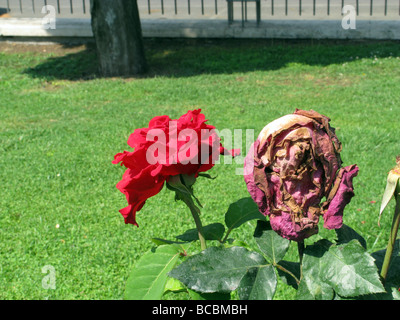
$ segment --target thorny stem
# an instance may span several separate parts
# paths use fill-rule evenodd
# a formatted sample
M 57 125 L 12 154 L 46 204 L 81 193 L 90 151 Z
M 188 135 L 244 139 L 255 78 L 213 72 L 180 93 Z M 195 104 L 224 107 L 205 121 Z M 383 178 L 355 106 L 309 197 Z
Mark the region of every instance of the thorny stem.
M 304 251 L 305 248 L 304 241 L 300 241 L 296 244 L 298 244 L 298 250 L 300 262 L 300 280 L 301 280 L 303 275 L 302 272 L 302 266 Z
M 184 203 L 188 206 L 191 212 L 195 222 L 201 246 L 201 249 L 204 250 L 206 249 L 206 243 L 205 238 L 203 233 L 203 229 L 201 221 L 199 215 L 200 210 L 198 209 L 191 198 L 184 196 L 183 199 Z
M 400 223 L 400 189 L 399 185 L 396 187 L 395 194 L 396 205 L 389 239 L 385 256 L 380 275 L 383 281 L 384 282 L 385 282 L 390 264 L 391 259 L 399 227 Z

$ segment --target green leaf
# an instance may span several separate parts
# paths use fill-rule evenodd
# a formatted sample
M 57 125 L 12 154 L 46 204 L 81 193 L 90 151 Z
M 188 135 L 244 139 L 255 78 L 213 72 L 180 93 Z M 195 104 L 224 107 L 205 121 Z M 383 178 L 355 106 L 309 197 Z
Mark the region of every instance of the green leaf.
M 242 240 L 238 239 L 228 239 L 228 240 L 224 245 L 226 248 L 231 247 L 238 246 L 246 248 L 249 250 L 253 250 L 253 246 Z
M 165 239 L 157 238 L 153 238 L 150 240 L 158 246 L 169 244 L 186 244 L 186 242 L 174 241 L 169 240 Z
M 341 244 L 349 242 L 354 239 L 359 241 L 362 246 L 366 249 L 367 249 L 367 247 L 366 240 L 352 228 L 344 224 L 343 225 L 340 229 L 335 229 L 338 239 L 337 244 Z
M 384 292 L 384 288 L 380 280 L 377 268 L 372 257 L 364 249 L 356 239 L 341 245 L 332 245 L 323 255 L 320 262 L 321 266 L 320 274 L 323 281 L 328 284 L 340 295 L 346 297 L 352 297 L 366 294 Z
M 165 245 L 157 248 L 155 252 L 150 251 L 144 254 L 137 262 L 132 270 L 127 282 L 125 292 L 124 298 L 128 300 L 159 300 L 163 295 L 168 276 L 168 272 L 173 269 L 177 262 L 181 252 L 179 246 L 169 245 Z
M 400 286 L 400 239 L 397 239 L 395 242 L 391 260 L 388 272 L 386 279 L 386 283 L 391 283 L 397 285 L 398 289 Z M 386 252 L 386 248 L 375 252 L 370 255 L 375 259 L 375 263 L 377 266 L 379 270 L 381 270 Z
M 228 248 L 218 247 L 211 247 L 198 254 L 190 257 L 170 272 L 169 275 L 179 280 L 190 289 L 203 293 L 209 293 L 216 292 L 227 293 L 235 290 L 238 286 L 242 278 L 250 268 L 257 267 L 267 264 L 265 260 L 260 254 L 253 252 L 241 247 L 232 247 Z
M 245 275 L 240 282 L 238 289 L 238 295 L 241 300 L 272 300 L 275 293 L 277 283 L 277 279 L 273 265 L 264 265 L 266 266 L 255 267 L 251 268 Z
M 321 240 L 312 245 L 305 248 L 302 268 L 303 276 L 297 294 L 297 298 L 302 299 L 332 299 L 334 295 L 334 291 L 339 295 L 343 297 L 355 297 L 365 295 L 381 293 L 385 291 L 379 278 L 378 270 L 374 263 L 374 259 L 369 255 L 357 240 L 353 240 L 339 245 L 332 245 L 328 240 Z
M 216 179 L 216 177 L 212 177 L 212 176 L 206 173 L 198 173 L 198 176 L 208 178 L 206 179 L 210 179 L 212 180 Z
M 391 286 L 390 284 L 386 284 L 385 287 L 386 292 L 382 293 L 377 293 L 356 297 L 357 300 L 400 300 L 400 293 L 398 290 L 398 285 L 396 286 Z
M 237 228 L 244 223 L 250 220 L 257 219 L 265 220 L 265 216 L 264 216 L 259 212 L 258 207 L 252 199 L 251 197 L 246 197 L 248 198 L 243 198 L 233 203 L 229 206 L 228 210 L 225 215 L 225 220 L 226 226 L 230 229 Z
M 277 271 L 279 276 L 283 283 L 284 283 L 293 287 L 293 288 L 297 290 L 298 289 L 298 285 L 297 280 L 300 279 L 300 263 L 296 262 L 281 260 L 278 265 L 281 267 L 277 267 Z M 281 269 L 284 268 L 285 270 Z
M 169 291 L 172 292 L 179 292 L 186 291 L 186 289 L 184 285 L 178 280 L 174 278 L 168 277 L 167 280 L 164 290 L 164 293 Z
M 254 233 L 254 237 L 257 244 L 259 248 L 266 257 L 271 263 L 276 264 L 284 257 L 290 245 L 290 240 L 284 238 L 280 236 L 274 231 L 272 229 L 269 221 L 262 221 L 257 221 L 257 226 Z
M 225 227 L 220 223 L 214 223 L 203 227 L 203 234 L 206 240 L 221 240 L 223 235 L 225 231 Z M 198 230 L 196 228 L 188 230 L 183 234 L 175 237 L 178 239 L 182 241 L 192 241 L 199 240 L 198 234 Z
M 334 296 L 334 292 L 331 286 L 322 280 L 323 272 L 321 262 L 322 262 L 322 258 L 332 244 L 325 239 L 319 241 L 312 245 L 305 247 L 302 265 L 302 273 L 303 275 L 297 291 L 297 299 L 306 300 L 331 300 Z
M 373 301 L 380 300 L 400 300 L 400 293 L 398 289 L 398 284 L 397 286 L 393 286 L 388 284 L 385 284 L 385 288 L 386 292 L 380 293 L 375 293 L 364 295 L 348 298 L 337 295 L 335 296 L 335 300 L 375 300 Z

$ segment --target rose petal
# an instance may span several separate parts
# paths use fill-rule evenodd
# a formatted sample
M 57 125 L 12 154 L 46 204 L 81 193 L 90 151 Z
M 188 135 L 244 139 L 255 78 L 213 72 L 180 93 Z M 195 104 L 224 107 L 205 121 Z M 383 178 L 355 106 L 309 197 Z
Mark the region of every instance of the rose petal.
M 175 121 L 167 116 L 157 116 L 150 120 L 148 128 L 138 128 L 129 136 L 128 143 L 134 150 L 130 152 L 126 151 L 116 154 L 112 163 L 116 164 L 121 162 L 127 169 L 117 187 L 126 197 L 128 206 L 120 210 L 126 223 L 136 224 L 136 212 L 142 208 L 147 199 L 159 193 L 168 177 L 181 174 L 198 176 L 199 172 L 204 172 L 211 169 L 219 158 L 221 152 L 235 156 L 241 152 L 237 149 L 230 151 L 222 147 L 219 137 L 214 126 L 206 124 L 207 120 L 199 108 L 188 112 Z
M 128 168 L 125 172 L 120 182 L 116 186 L 126 197 L 129 206 L 120 210 L 121 213 L 124 217 L 126 223 L 137 225 L 135 218 L 136 216 L 136 212 L 142 208 L 147 199 L 159 193 L 163 187 L 165 179 L 159 177 L 155 177 L 152 171 L 153 167 L 151 166 L 139 172 Z
M 324 221 L 324 227 L 327 229 L 338 229 L 342 227 L 343 223 L 343 212 L 345 207 L 350 201 L 354 195 L 352 179 L 357 176 L 359 169 L 356 165 L 352 165 L 344 168 L 340 169 L 337 180 L 334 185 L 340 180 L 336 193 L 331 201 L 327 210 L 323 215 Z
M 315 223 L 309 224 L 305 227 L 293 223 L 291 215 L 287 212 L 282 211 L 280 215 L 271 215 L 270 220 L 271 228 L 276 232 L 282 237 L 292 241 L 296 241 L 298 242 L 303 240 L 317 233 L 318 233 L 318 225 Z

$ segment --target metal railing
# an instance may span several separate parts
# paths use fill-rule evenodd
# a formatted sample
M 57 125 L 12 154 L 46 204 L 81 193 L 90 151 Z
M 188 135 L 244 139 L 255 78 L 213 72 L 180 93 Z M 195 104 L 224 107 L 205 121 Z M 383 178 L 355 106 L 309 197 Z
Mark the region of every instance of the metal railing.
M 358 0 L 350 1 L 340 0 L 341 4 L 339 8 L 340 10 L 346 5 L 353 5 L 355 8 L 358 16 L 360 12 L 360 7 L 368 7 L 370 16 L 373 16 L 374 12 L 374 7 L 378 6 L 383 8 L 383 14 L 386 16 L 388 13 L 388 8 L 393 8 L 395 3 L 398 8 L 398 15 L 400 15 L 400 1 L 394 0 Z M 316 15 L 317 2 L 320 3 L 326 2 L 326 13 L 328 17 L 331 13 L 332 4 L 339 2 L 334 0 L 318 0 L 312 0 L 312 9 L 313 15 Z M 298 0 L 298 13 L 301 17 L 304 1 L 305 0 Z M 279 0 L 271 0 L 271 15 L 274 15 L 274 7 L 276 2 L 279 2 Z M 289 0 L 284 0 L 285 4 L 284 3 L 285 11 L 285 15 L 288 15 Z M 380 12 L 375 12 L 378 14 Z
M 31 13 L 35 14 L 40 7 L 40 13 L 43 6 L 51 5 L 55 7 L 58 14 L 61 14 L 62 10 L 68 10 L 70 14 L 74 14 L 74 2 L 76 6 L 77 1 L 71 0 L 57 0 L 53 1 L 49 0 L 4 0 L 0 2 L 0 7 L 5 8 L 9 12 L 14 12 L 19 11 L 20 14 L 25 13 Z M 90 0 L 79 0 L 79 6 L 83 14 L 87 14 L 90 8 Z
M 277 13 L 277 9 L 280 9 L 280 15 L 289 16 L 289 9 L 296 9 L 298 16 L 302 16 L 305 10 L 312 11 L 312 15 L 316 16 L 318 8 L 321 12 L 321 8 L 325 7 L 326 16 L 329 16 L 333 13 L 342 15 L 342 8 L 346 5 L 353 5 L 356 11 L 358 17 L 360 14 L 361 8 L 368 11 L 369 16 L 380 15 L 387 16 L 390 11 L 400 16 L 400 0 L 317 0 L 264 0 L 262 3 L 263 7 L 269 7 L 270 16 L 275 16 Z M 152 9 L 156 8 L 160 10 L 163 16 L 166 12 L 166 0 L 146 0 L 146 2 L 138 0 L 138 2 L 142 4 L 142 10 L 145 6 L 148 15 L 152 15 Z M 204 15 L 205 9 L 205 0 L 187 0 L 187 14 L 190 15 L 193 2 L 200 2 L 200 6 L 201 14 Z M 226 0 L 213 0 L 208 1 L 208 7 L 211 3 L 214 9 L 214 13 L 217 15 L 219 11 L 217 6 L 222 2 L 225 6 Z M 176 0 L 171 0 L 170 3 L 173 1 L 173 10 L 175 15 L 178 15 L 178 9 L 185 10 L 185 5 L 181 5 L 180 9 Z M 251 0 L 243 0 L 245 3 Z M 284 14 L 281 13 L 283 8 Z
M 346 5 L 351 5 L 355 8 L 357 16 L 370 17 L 385 17 L 389 16 L 398 18 L 400 15 L 400 0 L 261 0 L 261 5 L 262 17 L 266 19 L 278 16 L 283 19 L 297 16 L 297 18 L 329 17 L 342 15 L 342 8 Z M 227 18 L 227 0 L 138 0 L 139 10 L 142 18 L 148 18 L 165 17 L 178 19 L 183 17 L 198 18 L 214 16 L 214 18 Z M 0 0 L 0 9 L 13 17 L 37 17 L 42 15 L 42 10 L 43 6 L 51 5 L 55 8 L 59 17 L 90 17 L 90 0 Z

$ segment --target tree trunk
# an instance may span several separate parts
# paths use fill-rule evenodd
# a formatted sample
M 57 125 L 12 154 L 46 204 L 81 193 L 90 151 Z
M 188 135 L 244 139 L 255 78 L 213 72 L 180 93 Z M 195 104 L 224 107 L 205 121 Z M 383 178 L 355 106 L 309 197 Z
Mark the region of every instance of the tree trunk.
M 91 0 L 91 18 L 92 28 L 96 43 L 100 66 L 101 73 L 105 76 L 126 76 L 144 73 L 147 69 L 147 65 L 144 53 L 141 26 L 137 4 L 137 0 Z

